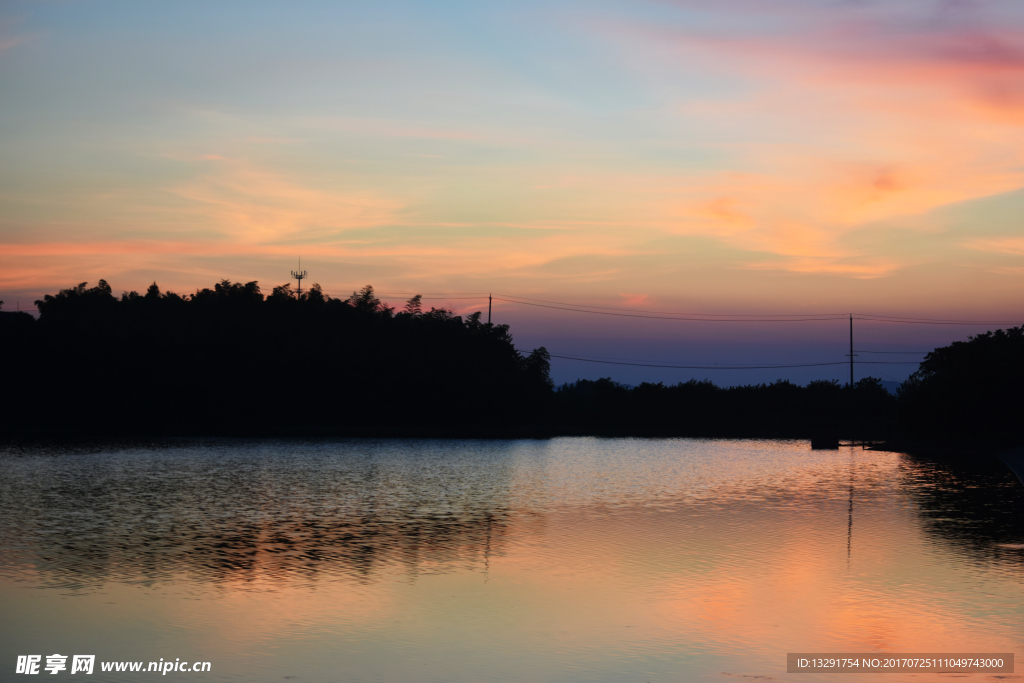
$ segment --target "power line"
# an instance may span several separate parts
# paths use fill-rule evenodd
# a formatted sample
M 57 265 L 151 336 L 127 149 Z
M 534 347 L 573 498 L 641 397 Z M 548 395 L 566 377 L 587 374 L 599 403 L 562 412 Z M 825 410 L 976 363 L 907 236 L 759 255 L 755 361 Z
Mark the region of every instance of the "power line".
M 753 366 L 735 366 L 675 365 L 651 364 L 629 362 L 596 360 L 584 358 L 550 354 L 552 358 L 557 358 L 587 362 L 618 365 L 659 368 L 714 370 L 738 370 L 761 369 L 770 369 L 845 365 L 847 361 L 821 363 Z
M 588 308 L 636 313 L 653 313 L 674 316 L 737 317 L 764 317 L 764 314 L 744 314 L 684 313 L 630 308 L 598 306 L 537 299 L 515 295 L 501 294 L 497 295 L 526 301 L 582 308 Z M 838 313 L 802 314 L 779 314 L 775 317 L 786 318 L 804 318 L 811 317 L 827 319 L 838 317 L 844 317 L 848 314 Z M 517 301 L 515 303 L 522 303 Z
M 944 319 L 931 319 L 915 318 L 896 316 L 880 316 L 869 314 L 855 314 L 855 319 L 876 322 L 884 322 L 914 324 L 943 325 L 1017 325 L 1022 322 L 1019 320 L 966 320 Z
M 857 353 L 878 354 L 926 354 L 931 352 L 929 351 L 878 351 L 860 350 L 856 350 Z
M 522 301 L 516 301 L 499 297 L 493 297 L 497 300 L 522 305 L 574 312 L 621 317 L 670 320 L 702 322 L 816 322 L 845 319 L 843 317 L 823 318 L 725 318 L 709 318 L 634 314 L 582 309 Z
M 684 362 L 680 361 L 653 359 L 640 359 L 617 357 L 612 357 L 598 356 L 591 354 L 584 354 L 570 353 L 561 355 L 555 354 L 555 357 L 570 356 L 574 358 L 587 359 L 623 361 L 637 363 L 662 363 L 671 364 Z M 712 366 L 717 365 L 717 363 L 706 363 L 706 365 Z
M 932 322 L 894 319 L 868 318 L 860 318 L 858 317 L 854 319 L 870 322 L 905 324 L 932 325 L 939 326 L 978 326 L 1001 325 L 1016 325 L 1017 321 L 1003 321 L 989 322 L 967 321 L 954 322 L 950 321 L 940 322 Z
M 445 301 L 462 300 L 468 300 L 481 301 L 487 297 L 439 297 L 423 296 L 420 300 L 441 300 Z M 382 295 L 377 295 L 381 298 L 389 299 L 400 298 L 402 297 Z
M 847 365 L 849 361 L 842 361 L 818 363 L 798 364 L 763 365 L 685 365 L 605 360 L 557 354 L 549 354 L 553 358 L 557 358 L 584 362 L 641 367 L 680 369 L 713 370 L 741 370 L 764 369 L 777 369 Z M 918 361 L 862 361 L 861 364 L 905 364 L 918 365 Z
M 571 353 L 553 353 L 552 357 L 564 357 L 587 361 L 622 361 L 632 363 L 656 363 L 673 364 L 686 363 L 686 361 L 679 361 L 655 359 L 641 359 L 617 357 L 598 356 L 593 354 L 583 354 Z M 877 364 L 919 364 L 919 361 L 860 361 L 864 363 Z M 700 366 L 717 367 L 719 363 L 709 362 Z M 884 353 L 904 353 L 902 352 L 881 352 Z
M 374 294 L 379 298 L 397 299 L 400 298 L 409 298 L 418 295 L 424 298 L 429 298 L 451 300 L 459 299 L 470 300 L 483 300 L 487 298 L 487 294 L 481 294 L 469 292 L 435 293 L 424 292 L 404 293 L 393 293 L 383 294 L 375 291 Z M 322 290 L 326 293 L 328 291 Z
M 680 313 L 642 309 L 626 309 L 619 307 L 608 307 L 538 299 L 513 295 L 503 294 L 503 301 L 511 303 L 607 315 L 604 311 L 624 311 L 618 314 L 628 317 L 664 317 L 661 319 L 743 322 L 804 322 L 822 320 L 846 319 L 846 314 L 831 313 L 809 314 L 778 314 L 774 315 L 750 314 Z M 974 320 L 918 318 L 902 316 L 867 314 L 853 314 L 854 318 L 859 320 L 885 322 L 899 322 L 915 324 L 950 324 L 954 325 L 1019 324 L 1018 320 Z M 660 316 L 641 316 L 637 313 L 654 313 Z
M 921 361 L 858 361 L 858 364 L 875 364 L 873 365 L 882 364 L 904 364 L 919 365 Z
M 574 312 L 637 318 L 674 320 L 700 322 L 813 322 L 846 319 L 846 314 L 823 313 L 815 314 L 753 314 L 681 313 L 644 309 L 630 309 L 538 299 L 506 294 L 501 294 L 493 298 L 507 303 Z M 1000 324 L 1013 325 L 1019 322 L 1015 320 L 974 320 L 918 318 L 869 314 L 854 314 L 854 319 L 867 321 L 896 323 L 942 325 L 993 325 Z M 474 299 L 483 301 L 484 296 L 478 297 L 457 297 L 460 299 Z M 456 297 L 438 297 L 455 301 Z
M 423 293 L 424 292 L 403 293 L 379 294 L 375 293 L 378 296 L 393 298 L 398 298 L 407 296 L 411 297 L 418 294 L 425 297 L 446 298 L 461 298 L 482 299 L 487 297 L 487 294 L 471 292 Z
M 572 353 L 564 354 L 554 353 L 551 357 L 568 358 L 590 362 L 605 361 L 618 361 L 626 363 L 643 364 L 666 364 L 666 367 L 684 363 L 687 361 L 679 361 L 652 359 L 639 359 L 616 357 L 611 357 L 597 356 L 589 354 L 578 354 Z M 694 362 L 696 366 L 703 367 L 731 367 L 727 365 L 722 365 L 713 362 L 703 363 L 698 363 Z
M 672 319 L 692 321 L 753 322 L 805 322 L 823 320 L 846 319 L 846 314 L 834 313 L 793 314 L 681 313 L 668 311 L 602 306 L 533 298 L 516 295 L 499 293 L 495 298 L 509 303 L 567 310 L 577 312 L 600 314 L 611 314 L 603 311 L 617 312 L 626 317 L 651 317 L 655 319 Z M 971 325 L 1002 324 L 1011 325 L 1020 324 L 1019 320 L 977 320 L 918 318 L 906 316 L 884 315 L 859 313 L 852 316 L 858 320 L 915 324 L 930 324 Z M 485 295 L 470 297 L 453 297 L 435 296 L 440 299 L 468 299 L 483 300 Z M 639 316 L 640 313 L 656 314 L 652 316 Z
M 508 303 L 573 312 L 647 319 L 658 319 L 697 322 L 755 322 L 762 323 L 785 322 L 815 322 L 847 319 L 846 314 L 821 313 L 817 314 L 757 314 L 677 313 L 644 309 L 631 309 L 537 299 L 515 295 L 503 294 L 492 298 Z M 939 325 L 1017 325 L 1019 320 L 969 320 L 917 318 L 868 314 L 854 314 L 854 319 L 870 322 Z M 448 296 L 437 293 L 421 296 L 421 300 L 458 301 L 484 301 L 488 295 L 462 296 Z M 378 298 L 385 299 L 402 298 L 415 295 L 401 294 L 377 294 Z M 656 315 L 641 315 L 645 313 Z
M 551 300 L 547 300 L 508 294 L 493 297 L 507 303 L 575 312 L 638 318 L 660 319 L 699 322 L 813 322 L 846 319 L 846 314 L 831 313 L 801 314 L 680 313 L 668 311 L 590 305 Z M 939 325 L 1021 325 L 1021 320 L 976 320 L 920 318 L 906 316 L 859 313 L 853 315 L 854 319 L 872 322 Z M 482 301 L 488 298 L 488 294 L 464 292 L 445 293 L 421 293 L 422 300 L 461 301 Z M 416 294 L 376 294 L 381 299 L 402 298 Z M 332 293 L 322 289 L 327 296 Z M 867 350 L 863 353 L 877 353 Z

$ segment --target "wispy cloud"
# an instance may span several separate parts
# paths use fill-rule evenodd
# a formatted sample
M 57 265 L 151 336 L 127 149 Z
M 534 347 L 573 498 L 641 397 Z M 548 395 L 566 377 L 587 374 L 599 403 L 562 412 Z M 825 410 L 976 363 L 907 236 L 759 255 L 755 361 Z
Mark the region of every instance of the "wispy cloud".
M 485 136 L 477 132 L 455 128 L 430 127 L 416 121 L 393 119 L 316 116 L 318 117 L 302 117 L 299 123 L 312 129 L 341 131 L 376 136 L 407 138 L 417 138 L 451 140 L 482 140 Z
M 967 241 L 961 244 L 963 247 L 975 250 L 1021 256 L 1024 255 L 1024 236 L 1013 236 L 1009 237 L 989 238 L 981 238 Z
M 11 19 L 5 19 L 0 16 L 0 54 L 1 54 L 19 45 L 38 38 L 43 34 L 38 32 L 26 33 L 19 33 L 16 29 L 18 23 Z
M 23 35 L 22 36 L 6 37 L 0 37 L 0 54 L 16 46 L 29 40 L 32 37 Z
M 186 201 L 187 211 L 197 220 L 207 225 L 211 231 L 240 245 L 267 244 L 288 241 L 335 237 L 346 230 L 395 223 L 403 207 L 401 199 L 387 197 L 379 192 L 341 187 L 329 189 L 311 187 L 309 183 L 292 181 L 284 174 L 265 169 L 244 160 L 226 158 L 217 154 L 202 154 L 199 158 L 208 165 L 191 179 L 169 188 L 170 192 Z
M 677 184 L 677 202 L 662 213 L 676 218 L 670 230 L 687 234 L 705 234 L 736 247 L 784 256 L 771 264 L 798 272 L 828 272 L 856 277 L 875 277 L 893 273 L 902 266 L 897 258 L 876 259 L 873 268 L 843 264 L 845 258 L 859 255 L 846 246 L 846 236 L 870 222 L 926 214 L 947 205 L 1016 190 L 1024 185 L 1024 8 L 1001 2 L 941 3 L 913 0 L 903 3 L 855 3 L 730 0 L 713 4 L 683 0 L 660 5 L 685 10 L 676 17 L 668 10 L 655 22 L 628 16 L 591 23 L 592 29 L 624 46 L 623 61 L 656 83 L 712 76 L 734 86 L 716 94 L 702 91 L 681 96 L 672 108 L 683 131 L 701 131 L 704 146 L 729 150 L 729 167 Z
M 204 258 L 253 263 L 297 254 L 410 281 L 478 282 L 499 277 L 522 284 L 595 283 L 591 290 L 613 302 L 641 291 L 661 302 L 667 290 L 684 291 L 710 263 L 739 291 L 755 291 L 768 281 L 835 282 L 836 291 L 856 280 L 894 281 L 929 258 L 947 265 L 958 258 L 955 245 L 1017 256 L 1024 247 L 1016 238 L 988 238 L 979 219 L 922 256 L 913 241 L 943 231 L 940 208 L 1024 188 L 1024 6 L 1008 2 L 836 2 L 832 0 L 680 0 L 673 2 L 572 4 L 573 21 L 536 27 L 500 21 L 486 27 L 495 41 L 459 41 L 410 30 L 403 45 L 387 43 L 389 33 L 317 46 L 306 55 L 301 44 L 288 45 L 284 71 L 252 70 L 277 28 L 253 25 L 234 35 L 230 57 L 214 38 L 196 37 L 193 72 L 172 43 L 153 51 L 135 36 L 132 48 L 145 68 L 125 70 L 82 29 L 77 49 L 92 49 L 89 69 L 113 75 L 90 86 L 60 45 L 52 46 L 61 61 L 20 64 L 17 127 L 5 128 L 5 190 L 0 200 L 4 231 L 0 268 L 10 278 L 51 277 L 47 258 L 97 273 L 101 265 L 188 271 Z M 0 25 L 0 52 L 29 40 Z M 364 64 L 379 58 L 387 44 L 390 68 L 367 75 Z M 307 35 L 311 19 L 295 14 L 289 36 Z M 177 30 L 190 36 L 187 9 Z M 939 281 L 943 269 L 935 264 L 926 276 Z M 885 225 L 911 225 L 887 237 Z M 548 5 L 523 9 L 550 17 Z M 472 20 L 494 20 L 488 9 Z

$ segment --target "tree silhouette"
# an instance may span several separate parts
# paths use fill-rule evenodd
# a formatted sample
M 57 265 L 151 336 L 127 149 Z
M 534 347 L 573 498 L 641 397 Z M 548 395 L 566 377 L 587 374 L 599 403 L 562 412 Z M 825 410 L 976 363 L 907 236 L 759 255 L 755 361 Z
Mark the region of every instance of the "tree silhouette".
M 221 281 L 186 296 L 161 291 L 155 282 L 142 295 L 133 291 L 114 298 L 108 282 L 82 283 L 39 300 L 40 317 L 17 329 L 5 322 L 0 351 L 24 361 L 11 378 L 30 389 L 16 401 L 3 396 L 0 428 L 75 433 L 159 434 L 362 433 L 503 433 L 534 429 L 545 419 L 540 396 L 550 395 L 549 358 L 543 348 L 524 356 L 515 349 L 507 326 L 482 325 L 479 312 L 464 319 L 441 307 L 422 313 L 420 296 L 414 297 L 398 316 L 367 285 L 347 300 L 331 298 L 316 283 L 299 297 L 286 283 L 264 297 L 257 282 Z
M 934 350 L 927 355 L 917 371 L 899 389 L 899 414 L 902 422 L 920 434 L 930 435 L 933 439 L 978 442 L 991 442 L 1014 445 L 1022 439 L 1019 424 L 1024 405 L 1024 325 L 1004 330 L 990 331 Z
M 418 294 L 408 300 L 402 312 L 412 316 L 417 316 L 422 313 L 421 306 L 422 296 Z
M 555 389 L 550 374 L 550 355 L 543 346 L 524 355 L 515 348 L 509 326 L 481 322 L 481 311 L 463 317 L 444 307 L 423 311 L 421 295 L 412 296 L 399 312 L 383 303 L 369 284 L 344 299 L 329 297 L 317 283 L 299 295 L 284 283 L 264 297 L 258 283 L 225 280 L 187 295 L 161 291 L 154 281 L 143 295 L 131 290 L 115 298 L 107 281 L 79 284 L 37 301 L 39 320 L 26 313 L 0 312 L 0 353 L 11 361 L 4 385 L 18 389 L 0 392 L 0 431 L 57 434 L 433 434 L 453 436 L 580 433 L 650 435 L 804 437 L 824 431 L 859 438 L 884 438 L 895 415 L 903 430 L 936 438 L 1012 443 L 1021 438 L 1017 424 L 1024 405 L 1024 334 L 1021 327 L 994 331 L 932 351 L 894 398 L 872 377 L 845 387 L 834 381 L 814 381 L 803 388 L 787 380 L 722 388 L 707 380 L 627 386 L 608 378 L 570 382 Z

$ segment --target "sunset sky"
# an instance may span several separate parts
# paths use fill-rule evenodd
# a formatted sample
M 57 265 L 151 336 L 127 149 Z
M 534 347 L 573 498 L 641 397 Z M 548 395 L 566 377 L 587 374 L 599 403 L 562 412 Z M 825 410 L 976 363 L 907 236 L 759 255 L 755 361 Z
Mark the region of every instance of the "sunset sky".
M 349 3 L 321 2 L 4 2 L 0 7 L 0 292 L 5 311 L 81 281 L 107 279 L 118 293 L 150 285 L 187 293 L 221 279 L 259 280 L 265 291 L 285 281 L 298 262 L 331 294 L 342 296 L 369 282 L 396 302 L 413 293 L 436 294 L 461 313 L 486 308 L 486 293 L 656 311 L 755 314 L 853 313 L 1024 321 L 1024 3 L 1008 0 L 737 0 L 654 2 L 519 2 Z M 581 314 L 495 302 L 495 321 L 510 323 L 521 349 L 544 344 L 551 352 L 679 363 L 806 363 L 845 360 L 849 323 L 740 324 L 667 322 Z M 710 376 L 718 382 L 849 377 L 842 367 L 734 374 L 642 369 L 555 360 L 556 380 L 607 375 L 629 382 Z M 860 337 L 875 350 L 924 350 L 994 327 L 864 324 Z M 893 365 L 863 373 L 900 380 L 914 367 Z

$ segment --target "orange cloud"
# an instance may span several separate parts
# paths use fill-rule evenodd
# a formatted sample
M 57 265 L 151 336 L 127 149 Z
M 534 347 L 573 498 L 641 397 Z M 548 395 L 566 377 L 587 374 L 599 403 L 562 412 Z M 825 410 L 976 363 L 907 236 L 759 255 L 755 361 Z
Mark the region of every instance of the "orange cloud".
M 702 148 L 728 152 L 726 168 L 698 177 L 678 178 L 675 199 L 659 203 L 663 227 L 673 233 L 710 236 L 740 249 L 768 252 L 785 258 L 751 264 L 755 268 L 775 267 L 796 272 L 826 272 L 857 277 L 891 274 L 908 264 L 870 254 L 873 266 L 853 266 L 843 261 L 864 255 L 848 247 L 847 237 L 869 223 L 925 214 L 951 204 L 1012 191 L 1024 185 L 1024 14 L 994 18 L 981 12 L 932 17 L 930 4 L 910 2 L 900 7 L 739 1 L 708 5 L 684 1 L 675 4 L 698 9 L 708 24 L 693 29 L 691 13 L 677 25 L 665 20 L 655 27 L 629 18 L 597 26 L 601 33 L 629 47 L 623 59 L 638 72 L 665 80 L 683 77 L 698 63 L 706 74 L 747 86 L 735 96 L 691 96 L 673 107 L 682 131 L 700 131 Z
M 215 161 L 198 178 L 171 188 L 171 192 L 190 203 L 192 214 L 206 223 L 218 234 L 228 237 L 238 244 L 263 244 L 288 240 L 307 240 L 336 234 L 344 230 L 394 223 L 403 204 L 400 200 L 386 197 L 379 192 L 341 187 L 332 190 L 320 189 L 291 181 L 279 173 L 265 170 L 243 161 L 206 154 L 205 159 Z
M 539 97 L 517 110 L 504 89 L 496 112 L 432 110 L 420 121 L 406 107 L 375 118 L 331 115 L 331 109 L 273 118 L 184 107 L 174 110 L 202 131 L 186 153 L 164 149 L 163 159 L 181 162 L 174 183 L 140 176 L 135 186 L 95 189 L 96 179 L 73 178 L 91 192 L 1 196 L 6 224 L 24 225 L 0 257 L 1 281 L 27 283 L 31 272 L 52 273 L 42 256 L 64 257 L 66 266 L 106 262 L 139 269 L 158 266 L 188 271 L 199 256 L 317 256 L 415 280 L 459 282 L 508 278 L 530 288 L 556 283 L 615 281 L 600 296 L 649 290 L 651 271 L 635 264 L 678 250 L 698 266 L 707 259 L 690 251 L 727 252 L 731 272 L 754 281 L 765 270 L 877 280 L 918 264 L 913 249 L 891 250 L 855 237 L 866 228 L 915 217 L 910 231 L 922 235 L 943 229 L 929 214 L 945 206 L 1024 188 L 1024 17 L 988 4 L 933 13 L 931 3 L 872 4 L 737 0 L 708 3 L 687 0 L 674 3 L 701 12 L 651 26 L 632 16 L 589 26 L 624 47 L 619 58 L 637 91 L 649 86 L 665 104 L 645 109 L 625 106 L 593 115 L 546 106 Z M 978 237 L 969 248 L 1016 253 L 1017 245 Z M 321 149 L 359 149 L 343 162 Z M 17 255 L 40 259 L 32 265 L 14 263 Z M 150 234 L 154 239 L 121 240 L 125 234 Z M 662 286 L 679 290 L 685 274 Z

